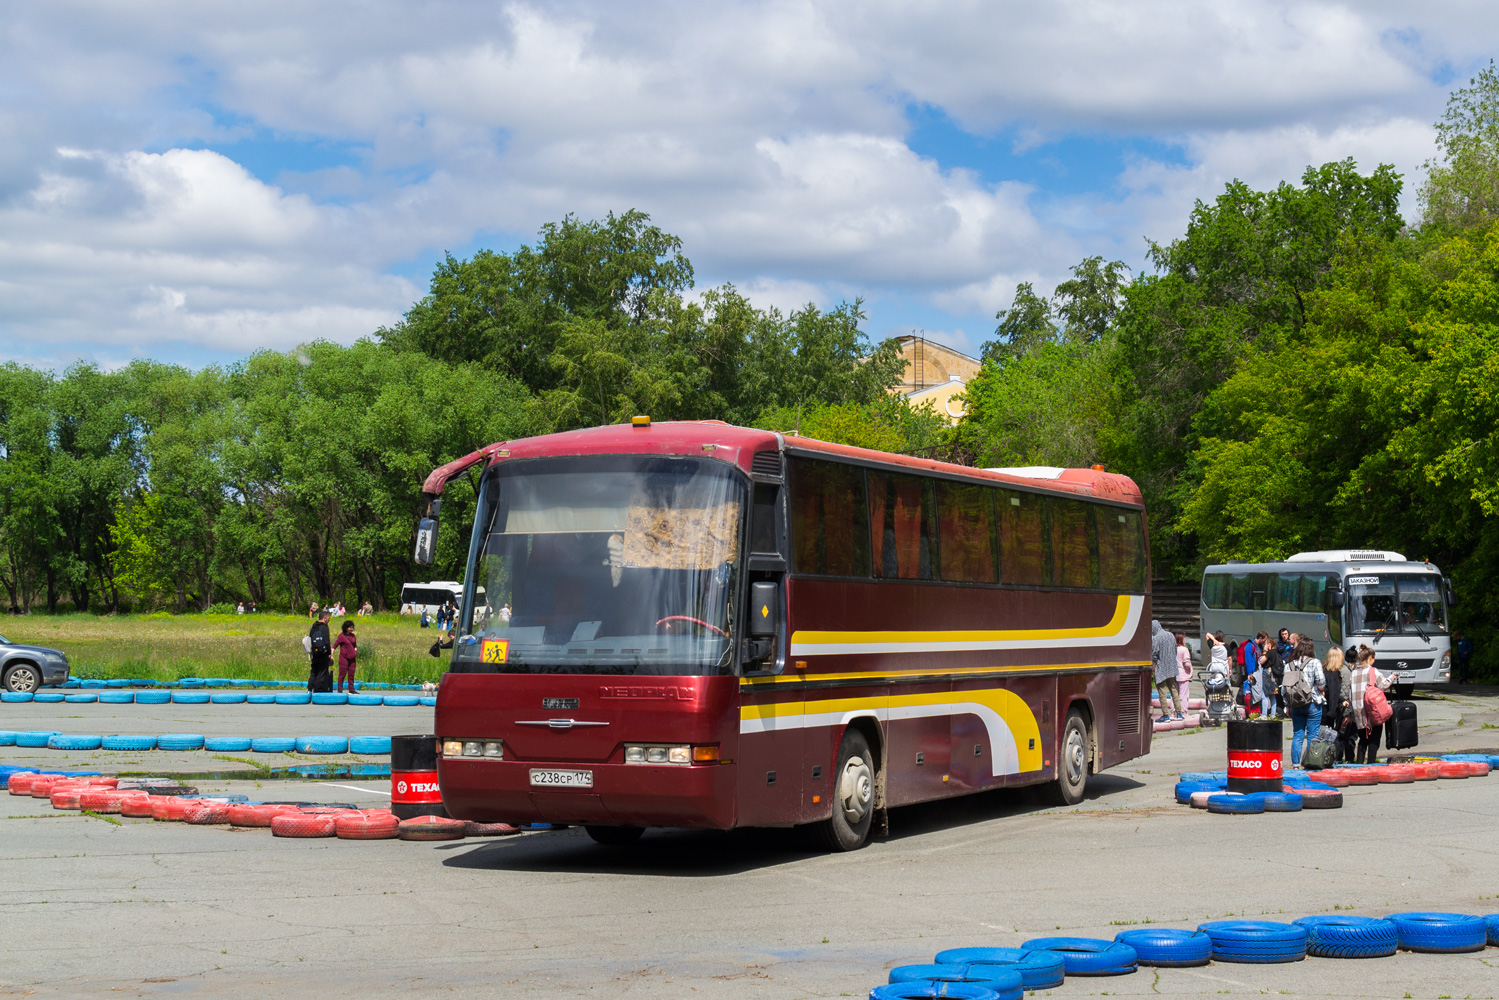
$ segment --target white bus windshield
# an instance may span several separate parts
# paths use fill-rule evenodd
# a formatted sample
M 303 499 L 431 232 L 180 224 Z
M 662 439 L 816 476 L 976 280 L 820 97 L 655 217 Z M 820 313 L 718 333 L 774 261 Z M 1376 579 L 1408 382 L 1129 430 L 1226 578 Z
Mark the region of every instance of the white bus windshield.
M 473 663 L 504 672 L 570 672 L 620 674 L 704 674 L 730 669 L 734 590 L 739 566 L 745 487 L 724 464 L 709 460 L 622 456 L 538 460 L 496 467 L 486 478 L 470 579 L 484 585 L 484 599 L 466 601 L 463 632 L 454 648 L 455 665 Z
M 1447 629 L 1447 615 L 1439 577 L 1432 575 L 1398 575 L 1381 573 L 1349 576 L 1346 580 L 1348 628 L 1349 633 L 1445 633 Z

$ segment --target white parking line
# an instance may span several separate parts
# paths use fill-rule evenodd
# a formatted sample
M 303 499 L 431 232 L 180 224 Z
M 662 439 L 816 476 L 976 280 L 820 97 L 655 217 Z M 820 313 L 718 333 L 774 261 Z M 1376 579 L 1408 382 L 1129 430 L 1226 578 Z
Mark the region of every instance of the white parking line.
M 387 797 L 391 797 L 391 793 L 387 791 L 345 785 L 328 782 L 319 782 L 330 787 L 372 794 L 379 794 Z

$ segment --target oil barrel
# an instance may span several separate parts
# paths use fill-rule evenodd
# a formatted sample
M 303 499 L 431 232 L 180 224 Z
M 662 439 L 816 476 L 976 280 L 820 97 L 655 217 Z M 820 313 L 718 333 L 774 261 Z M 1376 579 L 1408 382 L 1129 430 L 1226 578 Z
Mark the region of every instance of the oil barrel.
M 1283 725 L 1282 721 L 1228 720 L 1227 725 L 1227 790 L 1237 792 L 1279 792 L 1283 783 L 1283 756 L 1284 744 Z
M 391 736 L 391 812 L 399 818 L 404 819 L 425 815 L 447 816 L 438 785 L 437 762 L 437 736 L 430 734 Z

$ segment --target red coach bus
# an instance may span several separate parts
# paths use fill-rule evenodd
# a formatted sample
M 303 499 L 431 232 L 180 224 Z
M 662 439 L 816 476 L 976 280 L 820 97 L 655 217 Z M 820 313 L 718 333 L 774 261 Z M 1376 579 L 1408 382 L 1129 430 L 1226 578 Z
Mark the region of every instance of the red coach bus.
M 424 484 L 429 506 L 418 530 L 418 560 L 432 551 L 443 486 L 455 474 L 483 465 L 458 638 L 437 698 L 438 774 L 444 803 L 453 816 L 472 820 L 582 824 L 598 842 L 626 844 L 650 826 L 713 828 L 809 825 L 830 849 L 857 849 L 892 807 L 996 788 L 1053 782 L 1060 802 L 1080 801 L 1088 776 L 1150 750 L 1148 549 L 1140 493 L 1127 477 L 1079 469 L 980 470 L 710 422 L 653 423 L 638 417 L 634 423 L 498 443 L 439 469 Z

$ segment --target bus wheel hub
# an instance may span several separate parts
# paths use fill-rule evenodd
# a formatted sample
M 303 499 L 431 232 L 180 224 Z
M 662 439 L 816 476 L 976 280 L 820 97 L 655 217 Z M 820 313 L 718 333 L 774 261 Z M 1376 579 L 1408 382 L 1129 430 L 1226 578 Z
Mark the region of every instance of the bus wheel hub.
M 847 761 L 840 777 L 838 792 L 839 803 L 849 824 L 855 826 L 859 824 L 870 810 L 873 794 L 873 777 L 871 767 L 860 757 L 851 757 Z

